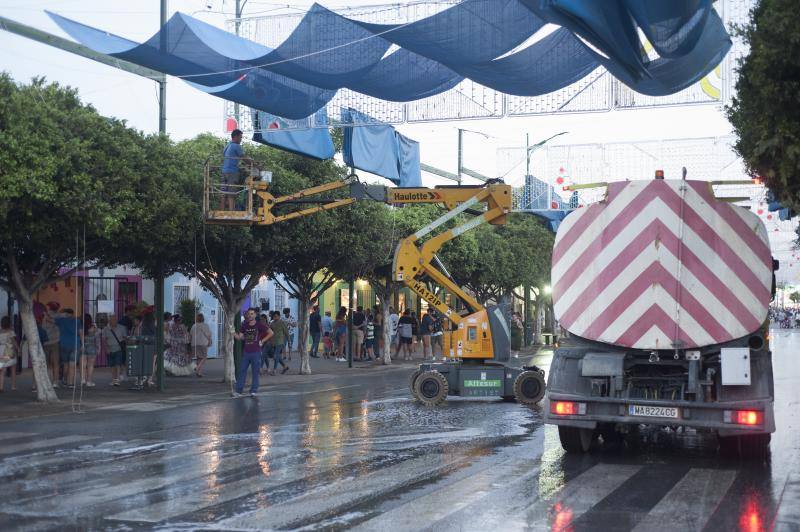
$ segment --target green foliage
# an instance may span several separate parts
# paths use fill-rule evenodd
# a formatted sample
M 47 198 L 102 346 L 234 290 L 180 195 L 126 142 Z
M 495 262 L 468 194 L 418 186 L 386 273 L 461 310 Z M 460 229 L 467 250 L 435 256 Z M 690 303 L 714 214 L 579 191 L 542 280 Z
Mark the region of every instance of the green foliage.
M 789 298 L 794 304 L 800 303 L 800 292 L 794 292 L 790 293 Z
M 78 258 L 83 259 L 83 240 L 85 234 L 87 262 L 103 261 L 112 241 L 126 228 L 129 214 L 134 210 L 143 182 L 154 178 L 142 168 L 152 168 L 152 161 L 157 160 L 162 146 L 161 138 L 144 135 L 125 126 L 124 122 L 100 116 L 92 107 L 81 103 L 75 91 L 37 78 L 29 85 L 18 85 L 5 73 L 0 78 L 0 249 L 5 271 L 0 273 L 0 281 L 7 285 L 13 269 L 19 269 L 28 289 L 33 290 L 56 275 L 60 268 L 74 266 Z M 80 240 L 80 253 L 76 248 L 76 239 Z
M 735 150 L 742 156 L 749 171 L 753 176 L 760 176 L 781 202 L 796 209 L 800 204 L 800 112 L 800 32 L 796 31 L 800 24 L 800 11 L 795 0 L 761 0 L 751 13 L 750 23 L 738 29 L 751 51 L 739 64 L 739 77 L 736 87 L 737 94 L 727 112 L 738 138 Z
M 183 324 L 188 328 L 191 328 L 195 321 L 196 314 L 202 311 L 202 303 L 196 299 L 185 299 L 180 302 L 179 313 L 182 319 Z
M 459 247 L 446 249 L 442 255 L 452 274 L 458 283 L 471 289 L 480 301 L 499 300 L 501 296 L 520 286 L 541 286 L 548 283 L 552 248 L 554 237 L 535 216 L 524 214 L 513 214 L 508 217 L 507 224 L 500 226 L 484 225 L 461 237 Z

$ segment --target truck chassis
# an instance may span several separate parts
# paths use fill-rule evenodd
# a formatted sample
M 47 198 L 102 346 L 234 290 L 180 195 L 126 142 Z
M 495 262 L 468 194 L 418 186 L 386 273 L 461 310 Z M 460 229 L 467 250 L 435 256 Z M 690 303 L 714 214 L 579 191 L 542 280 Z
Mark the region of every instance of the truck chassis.
M 545 423 L 557 425 L 562 446 L 567 452 L 576 453 L 587 452 L 595 438 L 623 440 L 626 435 L 637 433 L 640 426 L 685 427 L 717 433 L 721 454 L 756 459 L 765 458 L 771 433 L 775 431 L 773 382 L 771 354 L 762 335 L 757 333 L 728 343 L 695 350 L 641 351 L 620 348 L 576 338 L 572 346 L 556 349 L 551 365 L 544 405 Z M 744 371 L 749 372 L 747 385 L 724 384 L 721 352 L 730 347 L 747 358 Z

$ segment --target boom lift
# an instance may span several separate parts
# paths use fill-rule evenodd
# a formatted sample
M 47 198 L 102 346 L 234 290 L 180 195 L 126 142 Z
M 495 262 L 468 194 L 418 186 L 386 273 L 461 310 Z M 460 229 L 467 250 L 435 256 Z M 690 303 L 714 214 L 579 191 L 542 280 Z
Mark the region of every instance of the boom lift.
M 510 334 L 507 322 L 497 306 L 484 307 L 453 280 L 436 255 L 444 244 L 483 223 L 503 225 L 512 206 L 512 188 L 498 179 L 476 186 L 450 186 L 399 188 L 361 184 L 354 175 L 345 180 L 328 183 L 278 197 L 270 193 L 270 175 L 261 171 L 252 161 L 243 160 L 248 174 L 243 185 L 219 185 L 219 167 L 208 160 L 205 165 L 203 213 L 207 223 L 243 225 L 268 225 L 347 205 L 359 200 L 374 200 L 397 206 L 413 204 L 439 204 L 449 209 L 446 213 L 400 242 L 395 251 L 392 270 L 395 280 L 403 283 L 434 307 L 443 317 L 443 359 L 439 362 L 425 362 L 411 375 L 410 386 L 413 397 L 427 405 L 439 405 L 449 395 L 497 397 L 534 405 L 544 396 L 544 371 L 534 366 L 515 367 L 510 365 Z M 426 281 L 433 282 L 462 303 L 465 309 L 459 313 L 452 304 L 429 289 Z M 237 195 L 239 209 L 232 211 L 212 208 L 227 194 Z M 340 199 L 312 198 L 317 195 L 349 186 L 349 197 Z M 440 229 L 461 214 L 471 214 L 475 217 L 455 227 Z M 277 206 L 313 204 L 313 206 L 282 213 L 274 212 Z

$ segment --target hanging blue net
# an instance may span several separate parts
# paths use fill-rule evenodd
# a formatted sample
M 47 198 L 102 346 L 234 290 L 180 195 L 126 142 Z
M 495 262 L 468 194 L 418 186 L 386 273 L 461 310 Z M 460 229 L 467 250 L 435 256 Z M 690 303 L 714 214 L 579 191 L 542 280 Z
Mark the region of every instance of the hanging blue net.
M 583 78 L 601 65 L 636 92 L 657 97 L 678 92 L 699 80 L 719 64 L 731 46 L 730 38 L 709 0 L 466 0 L 434 15 L 406 24 L 374 24 L 346 18 L 315 3 L 287 39 L 273 49 L 242 38 L 181 13 L 175 14 L 152 38 L 140 44 L 50 13 L 60 27 L 78 41 L 95 50 L 181 78 L 207 93 L 291 120 L 308 117 L 327 104 L 343 87 L 380 99 L 401 102 L 417 100 L 449 90 L 465 78 L 504 93 L 522 96 L 535 96 L 555 91 Z M 549 24 L 561 26 L 552 32 Z

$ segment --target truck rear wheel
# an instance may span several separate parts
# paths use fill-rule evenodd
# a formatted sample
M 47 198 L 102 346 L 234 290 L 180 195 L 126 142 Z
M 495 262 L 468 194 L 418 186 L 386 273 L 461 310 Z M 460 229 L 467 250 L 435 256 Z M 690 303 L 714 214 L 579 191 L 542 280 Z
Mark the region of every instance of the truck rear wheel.
M 417 378 L 415 384 L 415 394 L 418 400 L 427 406 L 436 406 L 444 402 L 449 392 L 449 386 L 446 378 L 440 372 L 433 370 L 422 372 Z
M 527 370 L 519 374 L 515 380 L 513 386 L 514 395 L 518 403 L 528 405 L 535 405 L 541 400 L 545 392 L 545 384 L 543 376 L 539 372 Z
M 416 391 L 416 386 L 415 388 L 417 378 L 421 375 L 422 371 L 420 369 L 416 369 L 411 375 L 409 379 L 409 383 L 411 394 L 414 399 L 419 400 L 419 397 Z
M 563 449 L 568 453 L 580 454 L 588 451 L 594 438 L 594 430 L 567 426 L 558 426 L 559 438 Z

